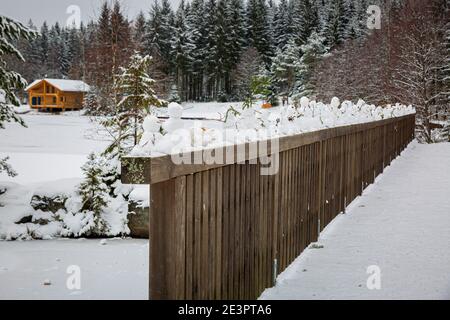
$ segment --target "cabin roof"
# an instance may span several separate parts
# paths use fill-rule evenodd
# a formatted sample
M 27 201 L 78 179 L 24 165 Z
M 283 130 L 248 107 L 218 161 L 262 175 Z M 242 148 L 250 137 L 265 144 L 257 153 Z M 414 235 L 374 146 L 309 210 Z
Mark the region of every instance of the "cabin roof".
M 29 85 L 25 90 L 27 91 L 31 89 L 44 80 L 61 91 L 66 92 L 86 92 L 90 91 L 90 87 L 85 82 L 78 80 L 53 79 L 49 79 L 45 78 L 46 79 L 40 79 L 36 80 Z

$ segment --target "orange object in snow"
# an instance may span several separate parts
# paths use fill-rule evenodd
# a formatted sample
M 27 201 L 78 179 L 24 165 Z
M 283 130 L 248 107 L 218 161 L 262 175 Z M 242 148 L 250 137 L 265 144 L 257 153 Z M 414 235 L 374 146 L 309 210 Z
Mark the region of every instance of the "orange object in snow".
M 264 103 L 262 106 L 263 109 L 267 109 L 272 108 L 272 105 L 269 103 Z

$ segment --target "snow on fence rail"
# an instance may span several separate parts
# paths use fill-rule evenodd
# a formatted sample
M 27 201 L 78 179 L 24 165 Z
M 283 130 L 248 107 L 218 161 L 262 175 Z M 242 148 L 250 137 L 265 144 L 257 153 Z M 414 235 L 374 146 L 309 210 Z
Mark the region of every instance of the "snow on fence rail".
M 260 175 L 261 161 L 249 152 L 251 143 L 246 143 L 243 155 L 246 161 L 220 164 L 187 164 L 175 165 L 169 155 L 154 157 L 127 157 L 122 160 L 122 179 L 124 183 L 141 184 L 151 184 L 150 227 L 150 299 L 257 299 L 264 289 L 274 285 L 274 279 L 312 242 L 317 241 L 319 232 L 371 183 L 407 145 L 413 139 L 415 119 L 414 113 L 393 118 L 281 137 L 278 145 L 279 169 L 275 175 Z M 226 149 L 238 147 L 219 147 L 213 151 L 226 153 Z

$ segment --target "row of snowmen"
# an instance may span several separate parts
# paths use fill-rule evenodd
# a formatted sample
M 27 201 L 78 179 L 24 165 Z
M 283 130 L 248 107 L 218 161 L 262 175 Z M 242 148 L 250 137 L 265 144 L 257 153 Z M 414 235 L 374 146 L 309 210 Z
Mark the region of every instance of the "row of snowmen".
M 270 109 L 243 108 L 236 108 L 237 113 L 230 113 L 223 125 L 223 129 L 206 128 L 198 124 L 186 128 L 185 123 L 182 119 L 183 113 L 183 107 L 177 103 L 170 103 L 168 107 L 169 119 L 161 125 L 156 116 L 152 115 L 147 116 L 142 124 L 144 132 L 139 144 L 132 153 L 135 155 L 152 155 L 169 154 L 195 150 L 207 147 L 216 147 L 272 138 L 318 130 L 332 127 L 373 121 L 410 114 L 415 112 L 411 106 L 406 107 L 400 104 L 388 105 L 383 108 L 367 104 L 361 99 L 355 104 L 350 101 L 341 102 L 336 96 L 331 101 L 329 105 L 302 97 L 298 107 L 288 106 Z

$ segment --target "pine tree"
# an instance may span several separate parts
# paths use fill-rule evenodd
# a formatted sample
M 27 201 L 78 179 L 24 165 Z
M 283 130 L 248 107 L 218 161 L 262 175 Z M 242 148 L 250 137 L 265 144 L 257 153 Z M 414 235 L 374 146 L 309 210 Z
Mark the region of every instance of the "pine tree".
M 275 52 L 276 48 L 275 33 L 275 16 L 278 8 L 276 2 L 273 0 L 268 0 L 267 5 L 267 20 L 268 34 L 269 40 L 271 47 L 271 52 Z
M 349 16 L 346 10 L 346 4 L 345 0 L 334 0 L 329 4 L 325 26 L 324 25 L 325 30 L 323 31 L 327 41 L 327 45 L 332 48 L 343 43 L 347 36 L 347 28 Z
M 318 29 L 318 16 L 317 7 L 314 1 L 310 0 L 292 0 L 289 4 L 289 8 L 291 19 L 291 24 L 290 28 L 297 44 L 297 45 L 301 45 L 305 44 L 308 38 L 314 30 Z
M 83 103 L 83 108 L 85 111 L 87 115 L 91 115 L 94 116 L 100 114 L 101 114 L 100 105 L 99 97 L 97 89 L 93 86 L 90 86 L 90 91 L 84 96 Z
M 234 71 L 233 78 L 234 87 L 233 88 L 234 93 L 237 100 L 243 100 L 250 91 L 251 79 L 255 76 L 260 75 L 263 64 L 262 58 L 256 49 L 251 47 L 244 51 L 238 64 Z
M 315 68 L 318 63 L 324 55 L 329 49 L 324 45 L 325 38 L 320 36 L 315 30 L 308 39 L 305 45 L 301 46 L 302 56 L 300 60 L 299 70 L 296 76 L 296 81 L 293 95 L 299 98 L 303 96 L 311 97 L 315 92 L 313 82 L 313 76 Z
M 231 69 L 233 65 L 233 52 L 234 48 L 230 22 L 229 20 L 227 6 L 225 0 L 219 0 L 215 14 L 213 34 L 212 36 L 213 40 L 210 52 L 210 62 L 212 67 L 211 70 L 214 78 L 213 97 L 222 96 L 222 99 L 226 99 L 225 96 L 230 94 L 231 89 L 230 76 Z
M 173 83 L 170 90 L 169 94 L 168 101 L 169 102 L 181 103 L 182 101 L 179 94 L 178 86 L 174 83 Z
M 291 38 L 288 42 L 283 49 L 277 49 L 275 56 L 272 61 L 272 67 L 271 65 L 272 74 L 278 87 L 279 92 L 283 95 L 287 97 L 292 95 L 294 87 L 295 82 L 297 78 L 300 67 L 301 48 L 297 44 L 294 38 Z
M 274 36 L 276 47 L 282 49 L 286 45 L 288 41 L 292 36 L 292 31 L 291 27 L 292 25 L 291 20 L 291 16 L 289 13 L 289 9 L 287 0 L 281 0 L 279 4 L 276 12 L 274 18 L 274 24 L 275 28 L 274 32 Z
M 88 44 L 86 56 L 88 83 L 97 88 L 99 96 L 100 106 L 99 111 L 103 114 L 108 114 L 110 110 L 113 82 L 113 54 L 111 15 L 111 10 L 106 1 L 102 6 L 100 16 L 96 24 L 93 23 L 88 26 L 91 30 L 90 34 L 88 34 Z
M 82 212 L 86 214 L 92 214 L 93 218 L 93 225 L 88 232 L 88 235 L 100 235 L 104 234 L 107 228 L 106 222 L 102 219 L 102 213 L 108 204 L 109 194 L 109 190 L 102 178 L 103 168 L 105 165 L 101 160 L 102 158 L 92 153 L 88 156 L 88 160 L 81 168 L 84 174 L 84 181 L 80 184 L 78 192 L 82 199 Z
M 131 35 L 132 33 L 129 21 L 124 16 L 121 9 L 120 2 L 117 0 L 114 3 L 111 13 L 110 19 L 112 42 L 112 72 L 114 76 L 118 71 L 120 66 L 123 66 L 127 64 L 128 60 L 132 53 L 132 49 L 133 45 L 130 42 Z
M 27 28 L 22 24 L 11 19 L 0 15 L 0 129 L 5 129 L 4 124 L 10 122 L 16 122 L 24 126 L 26 125 L 21 118 L 16 115 L 13 106 L 19 106 L 20 102 L 15 93 L 15 91 L 25 88 L 27 81 L 17 72 L 8 70 L 4 57 L 8 55 L 14 56 L 19 60 L 24 61 L 22 54 L 14 47 L 13 42 L 21 38 L 30 40 L 37 35 L 35 31 Z M 0 173 L 4 171 L 10 176 L 14 176 L 16 174 L 6 162 L 9 159 L 5 158 L 6 159 L 0 159 Z
M 39 58 L 42 64 L 46 65 L 47 63 L 49 47 L 49 30 L 46 22 L 45 20 L 40 30 L 39 43 Z
M 144 49 L 145 30 L 147 22 L 144 13 L 140 11 L 134 23 L 133 28 L 133 41 L 135 46 L 135 50 L 136 50 L 142 53 Z
M 118 102 L 115 115 L 102 122 L 112 135 L 114 137 L 114 141 L 108 149 L 108 153 L 116 153 L 121 155 L 125 152 L 124 145 L 131 139 L 134 147 L 138 143 L 139 131 L 139 126 L 146 114 L 150 113 L 152 107 L 158 107 L 162 105 L 162 101 L 157 97 L 153 88 L 155 81 L 148 76 L 147 71 L 151 62 L 151 56 L 142 56 L 136 52 L 131 58 L 127 68 L 121 68 L 121 72 L 118 76 L 115 85 L 117 93 L 123 98 Z
M 187 80 L 189 69 L 193 59 L 192 54 L 195 47 L 190 36 L 185 14 L 185 8 L 184 1 L 182 1 L 177 11 L 175 19 L 174 34 L 171 41 L 171 53 L 173 61 L 176 83 L 172 84 L 171 89 L 172 92 L 173 86 L 182 88 L 182 95 L 185 100 L 187 97 Z M 169 95 L 171 95 L 170 91 Z
M 82 72 L 83 58 L 82 60 L 83 54 L 83 45 L 81 39 L 81 28 L 79 32 L 79 30 L 75 28 L 70 28 L 68 31 L 66 44 L 67 46 L 67 53 L 68 67 L 67 74 L 71 76 L 68 76 L 73 79 L 79 79 L 83 78 Z
M 271 62 L 271 59 L 273 55 L 272 51 L 273 47 L 270 42 L 270 32 L 269 27 L 267 23 L 267 17 L 268 11 L 267 6 L 265 0 L 249 0 L 247 3 L 246 17 L 247 31 L 247 37 L 249 45 L 255 47 L 261 55 L 268 68 Z
M 171 46 L 171 42 L 173 34 L 173 29 L 174 15 L 168 0 L 162 0 L 161 4 L 156 0 L 155 0 L 151 8 L 150 18 L 145 36 L 145 54 L 152 55 L 159 54 L 164 60 L 166 67 L 166 73 L 169 74 Z
M 187 96 L 188 96 L 188 100 L 202 100 L 204 96 L 203 93 L 203 78 L 205 70 L 204 60 L 206 55 L 206 51 L 205 49 L 207 40 L 206 39 L 206 25 L 204 17 L 205 8 L 203 0 L 193 0 L 191 4 L 189 12 L 186 17 L 188 30 L 193 46 L 192 57 L 192 61 L 190 66 L 189 85 Z
M 242 53 L 246 46 L 245 31 L 245 15 L 244 4 L 243 0 L 230 0 L 227 7 L 227 11 L 226 15 L 229 22 L 229 26 L 228 33 L 229 31 L 230 51 L 230 62 L 234 68 L 239 61 Z

